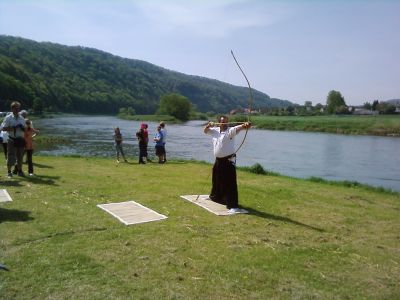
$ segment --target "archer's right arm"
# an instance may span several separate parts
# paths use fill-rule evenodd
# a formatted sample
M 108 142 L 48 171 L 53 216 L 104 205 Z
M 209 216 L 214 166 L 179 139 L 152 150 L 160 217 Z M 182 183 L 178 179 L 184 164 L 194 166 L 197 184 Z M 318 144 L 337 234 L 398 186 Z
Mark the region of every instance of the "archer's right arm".
M 214 123 L 213 125 L 213 122 L 209 122 L 204 128 L 204 130 L 203 130 L 206 135 L 208 133 L 210 129 L 208 128 L 213 127 Z

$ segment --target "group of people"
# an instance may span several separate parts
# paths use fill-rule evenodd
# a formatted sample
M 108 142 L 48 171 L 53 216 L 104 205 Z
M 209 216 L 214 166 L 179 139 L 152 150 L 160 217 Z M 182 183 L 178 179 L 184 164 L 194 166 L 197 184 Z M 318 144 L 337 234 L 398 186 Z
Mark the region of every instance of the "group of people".
M 212 171 L 212 188 L 209 196 L 209 200 L 225 205 L 231 214 L 247 212 L 239 207 L 238 198 L 237 178 L 236 175 L 236 155 L 234 137 L 244 129 L 248 130 L 251 126 L 250 121 L 230 128 L 228 116 L 220 116 L 217 123 L 209 122 L 204 128 L 204 133 L 212 136 L 213 144 L 213 152 L 215 159 Z M 142 123 L 139 130 L 135 133 L 139 144 L 139 164 L 144 164 L 149 161 L 147 149 L 149 140 L 148 133 L 148 124 Z M 165 123 L 161 122 L 157 127 L 157 132 L 154 137 L 155 147 L 155 151 L 160 163 L 166 163 L 166 154 L 165 150 L 166 136 Z M 115 130 L 114 136 L 117 159 L 117 163 L 121 154 L 125 162 L 126 160 L 122 147 L 122 135 L 118 126 Z
M 166 153 L 165 146 L 166 142 L 167 132 L 165 128 L 165 122 L 161 121 L 157 127 L 157 131 L 153 139 L 155 143 L 155 152 L 158 159 L 158 163 L 162 164 L 166 162 Z M 148 124 L 142 123 L 139 130 L 136 133 L 136 137 L 138 141 L 139 147 L 139 164 L 145 164 L 151 161 L 148 156 L 148 147 L 149 139 Z M 126 163 L 127 162 L 122 145 L 123 140 L 121 132 L 119 126 L 114 129 L 114 135 L 113 135 L 117 161 L 119 164 L 121 155 Z
M 34 175 L 32 156 L 33 158 L 33 139 L 39 131 L 34 128 L 31 121 L 27 117 L 27 111 L 20 111 L 21 104 L 17 101 L 13 101 L 11 104 L 11 112 L 4 119 L 1 125 L 1 134 L 0 139 L 3 145 L 3 149 L 7 163 L 8 178 L 12 178 L 14 173 L 20 176 L 25 176 L 22 167 L 24 154 L 26 153 L 28 168 L 28 172 L 30 176 Z

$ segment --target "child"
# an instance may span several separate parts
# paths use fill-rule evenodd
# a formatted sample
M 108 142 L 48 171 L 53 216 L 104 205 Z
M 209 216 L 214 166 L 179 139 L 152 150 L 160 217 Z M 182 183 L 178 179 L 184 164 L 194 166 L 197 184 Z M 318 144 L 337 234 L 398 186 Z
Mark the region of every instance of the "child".
M 119 158 L 120 152 L 125 162 L 128 162 L 126 158 L 125 157 L 122 146 L 122 141 L 123 141 L 121 132 L 120 131 L 119 127 L 116 127 L 114 130 L 114 135 L 113 135 L 115 143 L 116 153 L 117 159 L 117 163 L 119 163 Z
M 33 157 L 33 139 L 37 134 L 39 131 L 33 128 L 32 125 L 31 121 L 28 119 L 26 119 L 25 122 L 26 125 L 24 133 L 25 144 L 25 148 L 27 157 L 28 169 L 29 176 L 33 176 L 34 175 L 33 166 L 32 155 Z
M 157 144 L 155 145 L 156 155 L 158 156 L 160 164 L 165 163 L 165 151 L 163 139 L 163 135 L 161 130 L 161 126 L 158 126 L 156 135 L 153 140 Z

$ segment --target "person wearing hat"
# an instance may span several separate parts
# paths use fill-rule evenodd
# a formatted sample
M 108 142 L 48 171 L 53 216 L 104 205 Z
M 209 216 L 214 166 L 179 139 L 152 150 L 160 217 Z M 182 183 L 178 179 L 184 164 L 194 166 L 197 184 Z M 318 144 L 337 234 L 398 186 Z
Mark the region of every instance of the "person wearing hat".
M 143 123 L 142 123 L 139 130 L 136 132 L 136 136 L 138 140 L 139 146 L 139 164 L 145 164 L 146 162 L 144 159 L 146 158 L 147 161 L 147 153 L 148 137 L 147 124 Z

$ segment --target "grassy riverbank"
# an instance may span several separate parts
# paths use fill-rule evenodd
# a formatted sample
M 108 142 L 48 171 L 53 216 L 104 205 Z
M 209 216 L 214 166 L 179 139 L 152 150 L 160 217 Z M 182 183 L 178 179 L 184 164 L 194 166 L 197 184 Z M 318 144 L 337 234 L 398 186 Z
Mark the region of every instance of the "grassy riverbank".
M 133 115 L 119 114 L 118 117 L 125 120 L 136 121 L 158 122 L 162 121 L 167 122 L 173 123 L 177 123 L 181 122 L 174 117 L 169 115 Z
M 295 116 L 252 116 L 251 120 L 257 128 L 263 129 L 276 130 L 301 131 L 320 132 L 347 134 L 368 135 L 391 136 L 400 136 L 400 115 L 385 116 L 380 115 L 378 116 L 309 116 L 305 117 Z M 239 119 L 243 121 L 248 120 L 243 117 L 232 118 L 232 120 Z
M 291 299 L 295 298 L 344 299 L 395 299 L 400 297 L 400 195 L 357 187 L 348 187 L 277 176 L 259 175 L 239 170 L 238 178 L 240 202 L 251 214 L 225 217 L 218 217 L 178 197 L 184 194 L 208 193 L 211 165 L 192 162 L 169 162 L 164 165 L 117 164 L 109 158 L 35 157 L 37 177 L 6 179 L 4 165 L 0 167 L 0 185 L 10 193 L 14 201 L 0 204 L 0 263 L 6 264 L 10 271 L 0 271 L 0 298 L 5 299 L 66 299 L 120 298 L 125 299 Z M 95 204 L 134 200 L 169 217 L 165 220 L 127 227 L 97 207 Z

